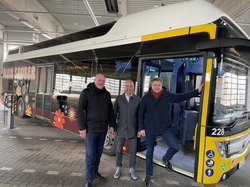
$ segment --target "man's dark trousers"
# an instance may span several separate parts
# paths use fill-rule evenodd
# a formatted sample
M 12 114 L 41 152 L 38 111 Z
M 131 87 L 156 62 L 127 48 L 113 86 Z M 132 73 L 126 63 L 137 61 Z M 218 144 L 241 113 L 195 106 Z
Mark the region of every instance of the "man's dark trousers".
M 165 133 L 160 135 L 160 136 L 164 143 L 166 143 L 169 147 L 164 156 L 164 159 L 169 160 L 174 156 L 174 154 L 178 152 L 179 148 L 179 146 L 177 142 L 176 137 L 173 132 L 171 128 L 169 128 Z M 155 143 L 157 136 L 155 135 L 146 135 L 146 145 L 147 149 L 146 158 L 146 176 L 153 176 L 153 156 Z
M 92 183 L 94 179 L 98 172 L 100 161 L 101 156 L 103 152 L 103 148 L 105 140 L 106 134 L 106 132 L 102 133 L 87 133 L 86 138 L 86 179 L 87 182 Z

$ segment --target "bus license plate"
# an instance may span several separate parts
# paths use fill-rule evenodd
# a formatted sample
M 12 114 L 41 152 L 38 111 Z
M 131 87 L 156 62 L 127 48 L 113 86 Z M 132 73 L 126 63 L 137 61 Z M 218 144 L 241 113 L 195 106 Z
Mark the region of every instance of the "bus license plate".
M 245 157 L 244 159 L 240 161 L 238 167 L 239 169 L 243 166 L 245 162 Z

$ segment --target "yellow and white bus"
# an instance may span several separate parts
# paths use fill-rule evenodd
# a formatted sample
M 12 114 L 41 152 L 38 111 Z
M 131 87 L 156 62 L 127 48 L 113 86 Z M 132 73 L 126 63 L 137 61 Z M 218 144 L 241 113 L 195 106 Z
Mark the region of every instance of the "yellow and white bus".
M 132 79 L 136 85 L 136 95 L 143 96 L 148 90 L 150 82 L 154 77 L 161 77 L 166 88 L 175 93 L 185 92 L 196 88 L 200 80 L 205 84 L 201 96 L 172 106 L 173 127 L 181 145 L 181 149 L 172 160 L 173 170 L 194 178 L 195 181 L 206 184 L 218 183 L 228 177 L 243 165 L 250 149 L 250 120 L 250 40 L 246 33 L 228 16 L 208 2 L 196 0 L 160 7 L 121 17 L 118 21 L 90 29 L 10 51 L 3 65 L 3 93 L 12 93 L 16 95 L 16 112 L 19 117 L 27 116 L 40 118 L 50 121 L 52 125 L 78 134 L 76 109 L 80 93 L 98 72 L 106 75 L 106 87 L 110 92 L 113 99 L 123 92 L 124 79 Z M 168 147 L 161 142 L 161 139 L 157 139 L 154 156 L 155 163 L 161 164 L 161 158 Z M 111 155 L 115 153 L 116 138 L 107 134 L 105 145 L 105 152 Z M 138 156 L 145 157 L 145 139 L 138 140 Z M 128 151 L 129 147 L 125 145 L 124 152 Z

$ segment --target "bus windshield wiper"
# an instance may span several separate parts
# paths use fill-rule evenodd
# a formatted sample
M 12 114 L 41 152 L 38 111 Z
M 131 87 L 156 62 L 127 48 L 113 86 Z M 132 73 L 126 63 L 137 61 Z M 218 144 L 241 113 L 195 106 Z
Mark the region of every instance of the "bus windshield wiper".
M 243 116 L 239 117 L 235 117 L 231 122 L 227 124 L 225 130 L 231 131 L 231 130 L 237 123 L 238 122 L 241 120 L 246 118 L 248 116 Z
M 250 114 L 250 111 L 246 111 L 242 113 L 242 115 L 249 114 Z M 250 117 L 250 116 L 249 115 L 249 117 Z

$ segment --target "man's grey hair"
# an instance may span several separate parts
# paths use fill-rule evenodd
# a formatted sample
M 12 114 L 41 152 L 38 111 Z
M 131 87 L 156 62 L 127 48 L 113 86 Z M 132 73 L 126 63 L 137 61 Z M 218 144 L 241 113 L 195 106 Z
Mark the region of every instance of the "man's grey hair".
M 163 84 L 163 80 L 159 77 L 155 77 L 151 82 L 151 84 L 156 81 L 160 81 L 161 83 L 162 84 Z

